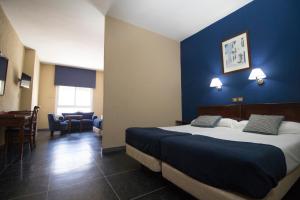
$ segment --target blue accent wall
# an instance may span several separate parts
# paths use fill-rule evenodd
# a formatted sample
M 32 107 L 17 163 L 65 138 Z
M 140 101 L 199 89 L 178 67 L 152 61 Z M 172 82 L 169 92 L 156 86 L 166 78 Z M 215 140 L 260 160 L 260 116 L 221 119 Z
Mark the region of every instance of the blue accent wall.
M 200 105 L 218 105 L 231 104 L 231 97 L 244 96 L 244 103 L 261 103 L 284 102 L 300 102 L 300 1 L 296 0 L 256 0 L 199 32 L 181 42 L 181 63 L 182 95 L 182 104 L 183 120 L 189 121 L 197 116 L 197 107 Z M 252 69 L 226 74 L 222 73 L 221 41 L 248 30 L 249 36 L 250 53 L 253 67 L 261 67 L 267 76 L 265 83 L 261 88 L 254 81 L 247 80 Z M 211 79 L 217 75 L 223 83 L 223 87 L 222 91 L 218 91 L 214 88 L 209 87 Z

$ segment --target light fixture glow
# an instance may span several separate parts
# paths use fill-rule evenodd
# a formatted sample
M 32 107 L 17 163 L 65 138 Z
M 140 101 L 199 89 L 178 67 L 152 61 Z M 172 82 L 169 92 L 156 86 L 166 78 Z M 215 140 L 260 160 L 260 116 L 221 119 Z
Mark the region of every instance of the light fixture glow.
M 251 71 L 250 75 L 248 79 L 251 80 L 256 80 L 258 84 L 258 85 L 262 85 L 264 82 L 264 78 L 266 78 L 266 75 L 265 74 L 261 68 L 255 68 Z
M 219 90 L 221 90 L 223 84 L 222 83 L 219 78 L 214 78 L 211 80 L 210 87 L 214 87 L 218 89 Z

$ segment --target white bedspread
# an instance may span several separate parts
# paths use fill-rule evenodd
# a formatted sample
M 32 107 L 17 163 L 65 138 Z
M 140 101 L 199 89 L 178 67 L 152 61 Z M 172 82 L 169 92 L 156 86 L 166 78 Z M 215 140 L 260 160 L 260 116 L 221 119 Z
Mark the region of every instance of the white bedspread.
M 229 128 L 225 127 L 205 128 L 196 127 L 189 125 L 182 125 L 184 126 L 164 127 L 159 127 L 162 129 L 171 131 L 182 132 L 190 133 L 194 135 L 202 135 L 220 139 L 235 141 L 248 142 L 273 145 L 281 149 L 285 156 L 287 168 L 287 174 L 293 170 L 300 165 L 300 134 L 293 134 L 271 135 L 266 135 L 250 133 L 242 132 L 242 129 Z

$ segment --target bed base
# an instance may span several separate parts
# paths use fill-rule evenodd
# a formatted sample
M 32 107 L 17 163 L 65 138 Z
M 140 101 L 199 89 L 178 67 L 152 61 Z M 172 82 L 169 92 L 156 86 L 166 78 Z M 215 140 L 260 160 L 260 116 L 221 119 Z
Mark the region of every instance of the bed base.
M 142 152 L 130 145 L 126 144 L 126 153 L 133 158 L 154 172 L 158 172 L 162 171 L 162 176 L 171 182 L 192 195 L 198 199 L 205 200 L 255 200 L 249 197 L 219 189 L 200 182 L 188 176 L 175 168 L 174 168 L 166 163 L 162 162 L 156 158 Z M 300 166 L 299 166 L 280 181 L 276 187 L 272 189 L 269 193 L 263 200 L 278 200 L 282 199 L 298 179 L 300 176 Z
M 128 144 L 126 144 L 126 153 L 133 158 L 151 170 L 155 172 L 161 172 L 161 161 L 158 159 L 142 152 L 132 146 Z
M 162 173 L 163 177 L 176 185 L 192 195 L 198 199 L 205 200 L 252 200 L 254 199 L 239 194 L 233 193 L 213 187 L 206 184 L 200 182 L 188 176 L 176 169 L 166 163 L 162 162 Z M 284 196 L 298 179 L 300 176 L 300 166 L 291 172 L 279 182 L 277 186 L 271 190 L 267 196 L 262 200 L 281 200 Z

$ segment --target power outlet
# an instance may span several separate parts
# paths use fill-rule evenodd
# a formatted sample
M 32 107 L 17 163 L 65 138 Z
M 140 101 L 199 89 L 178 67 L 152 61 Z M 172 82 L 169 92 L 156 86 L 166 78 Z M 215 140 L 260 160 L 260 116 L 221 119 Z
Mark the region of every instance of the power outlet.
M 236 103 L 240 102 L 243 102 L 244 98 L 242 97 L 234 97 L 233 99 L 232 97 L 232 102 Z
M 238 102 L 238 98 L 234 97 L 233 99 L 232 97 L 232 102 L 234 102 L 234 103 Z

